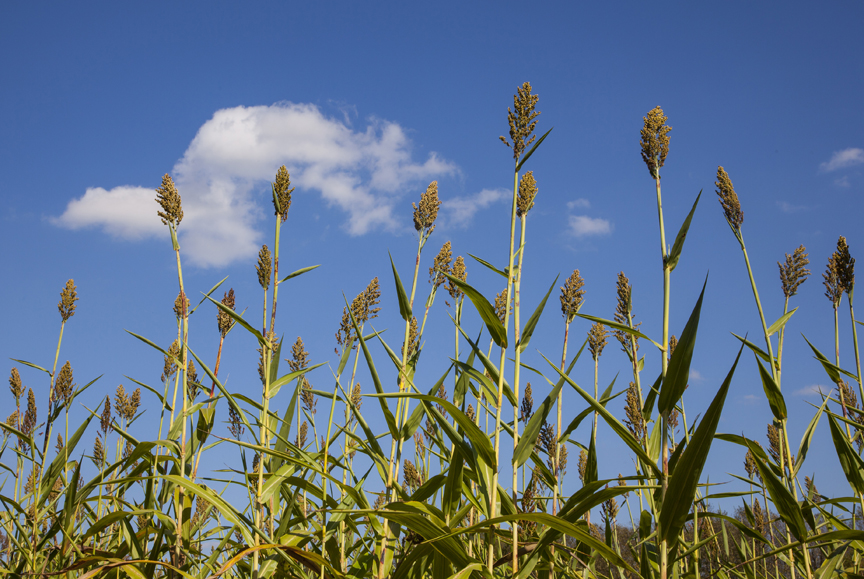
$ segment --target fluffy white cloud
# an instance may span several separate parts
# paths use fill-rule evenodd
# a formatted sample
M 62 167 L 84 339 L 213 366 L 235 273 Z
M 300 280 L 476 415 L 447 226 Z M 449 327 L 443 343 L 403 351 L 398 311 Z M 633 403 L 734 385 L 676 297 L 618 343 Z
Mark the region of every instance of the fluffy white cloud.
M 567 208 L 569 209 L 586 208 L 584 209 L 590 208 L 591 205 L 589 200 L 582 198 L 578 198 L 567 203 Z
M 860 164 L 864 164 L 864 149 L 858 148 L 848 148 L 843 150 L 834 152 L 830 160 L 820 164 L 821 171 L 829 172 L 848 167 Z
M 600 218 L 594 218 L 582 215 L 573 215 L 569 217 L 569 223 L 570 233 L 578 238 L 599 235 L 605 235 L 611 233 L 612 229 L 612 224 L 608 220 Z
M 483 189 L 478 193 L 470 196 L 453 198 L 442 201 L 441 209 L 445 217 L 445 222 L 447 226 L 465 227 L 471 222 L 474 216 L 479 210 L 484 209 L 497 202 L 510 198 L 510 193 L 503 189 Z
M 794 392 L 795 395 L 802 396 L 807 396 L 815 394 L 827 394 L 831 392 L 832 388 L 830 387 L 818 384 L 814 384 L 802 388 Z
M 412 160 L 411 143 L 401 125 L 373 118 L 364 130 L 353 130 L 347 122 L 326 116 L 312 104 L 279 103 L 271 106 L 239 107 L 219 110 L 202 126 L 172 172 L 183 199 L 184 219 L 179 229 L 184 251 L 195 265 L 219 267 L 256 253 L 259 235 L 254 226 L 264 210 L 269 214 L 269 189 L 265 183 L 273 179 L 277 168 L 285 163 L 298 190 L 317 190 L 325 201 L 347 213 L 346 230 L 352 235 L 361 235 L 373 230 L 400 230 L 393 216 L 394 206 L 405 188 L 458 172 L 456 166 L 432 153 L 422 163 Z M 107 190 L 100 188 L 88 189 L 82 197 L 71 200 L 63 214 L 52 221 L 67 228 L 100 227 L 112 235 L 133 239 L 164 233 L 164 227 L 156 216 L 155 194 L 152 188 L 125 186 Z M 475 202 L 474 211 L 492 202 L 480 198 Z

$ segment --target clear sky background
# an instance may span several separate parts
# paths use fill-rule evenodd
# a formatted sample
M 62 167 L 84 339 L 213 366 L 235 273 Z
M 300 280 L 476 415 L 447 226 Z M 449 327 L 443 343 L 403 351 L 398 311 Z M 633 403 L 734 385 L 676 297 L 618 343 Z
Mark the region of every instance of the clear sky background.
M 273 217 L 268 183 L 285 163 L 297 188 L 282 239 L 282 272 L 320 263 L 320 268 L 281 286 L 278 328 L 288 343 L 302 335 L 314 362 L 338 362 L 333 352 L 345 292 L 350 301 L 376 275 L 381 277 L 383 311 L 375 324 L 394 348 L 401 344 L 401 325 L 387 251 L 409 280 L 416 246 L 410 208 L 431 180 L 438 180 L 443 204 L 438 226 L 423 255 L 423 273 L 444 241 L 452 240 L 454 255 L 471 253 L 503 266 L 507 256 L 512 155 L 499 141 L 517 86 L 529 80 L 540 98 L 538 132 L 555 129 L 525 168 L 534 170 L 540 191 L 528 222 L 523 303 L 532 310 L 554 278 L 580 268 L 588 291 L 583 313 L 612 317 L 616 274 L 623 270 L 632 281 L 635 313 L 645 333 L 660 340 L 662 280 L 653 182 L 639 155 L 639 131 L 646 111 L 662 105 L 672 127 L 670 153 L 662 172 L 667 231 L 672 237 L 701 189 L 704 193 L 672 284 L 672 333 L 679 334 L 710 271 L 686 407 L 690 421 L 707 406 L 733 361 L 739 345 L 730 332 L 762 338 L 742 256 L 713 193 L 717 165 L 726 167 L 745 209 L 744 233 L 769 324 L 782 313 L 783 300 L 776 262 L 803 243 L 809 250 L 813 275 L 792 302 L 801 308 L 788 325 L 783 381 L 795 448 L 828 379 L 799 334 L 829 353 L 833 344 L 833 315 L 820 278 L 839 235 L 847 236 L 853 256 L 861 257 L 864 174 L 864 5 L 858 1 L 815 3 L 645 3 L 272 3 L 4 3 L 0 10 L 0 301 L 3 305 L 0 369 L 7 377 L 15 357 L 50 366 L 60 322 L 55 303 L 66 280 L 74 277 L 81 301 L 67 328 L 59 361 L 71 360 L 79 384 L 104 375 L 83 400 L 91 407 L 129 376 L 156 386 L 163 357 L 123 331 L 140 333 L 167 347 L 177 332 L 171 307 L 177 292 L 175 263 L 166 227 L 157 219 L 154 189 L 166 171 L 177 179 L 186 215 L 180 229 L 186 287 L 192 297 L 224 278 L 249 318 L 259 320 L 261 297 L 253 266 L 261 243 L 272 245 Z M 752 355 L 744 353 L 719 429 L 763 440 L 770 415 Z M 230 390 L 259 397 L 254 339 L 235 330 L 228 338 L 221 372 Z M 452 325 L 440 298 L 431 314 L 417 382 L 427 389 L 445 369 L 452 347 Z M 822 493 L 848 495 L 824 422 L 803 473 L 813 474 Z M 559 359 L 563 325 L 555 291 L 526 356 L 532 367 L 546 367 L 537 351 Z M 212 362 L 218 342 L 214 307 L 203 306 L 191 319 L 191 346 Z M 707 469 L 713 483 L 729 479 L 729 470 L 743 475 L 743 450 L 717 441 Z M 600 428 L 600 478 L 632 470 L 629 455 Z M 600 361 L 600 383 L 629 381 L 626 357 L 612 341 Z M 468 259 L 468 281 L 491 297 L 500 289 L 500 278 Z M 850 321 L 844 300 L 841 318 L 841 363 L 853 370 Z M 138 436 L 155 436 L 156 399 L 146 394 L 147 415 L 134 427 Z M 48 382 L 41 373 L 22 368 L 23 381 L 38 393 L 43 417 Z M 659 355 L 643 343 L 649 384 L 659 370 Z M 573 374 L 583 386 L 591 386 L 593 371 L 587 355 Z M 590 323 L 577 320 L 571 330 L 571 352 L 582 342 Z M 381 347 L 374 349 L 388 389 L 396 386 Z M 333 387 L 324 367 L 310 377 L 317 388 Z M 585 407 L 574 391 L 566 391 L 568 413 Z M 467 304 L 465 326 L 477 333 L 481 323 Z M 530 377 L 538 403 L 548 388 L 539 377 Z M 11 397 L 0 394 L 1 419 L 12 411 Z M 576 488 L 575 453 L 571 452 L 570 489 Z M 421 304 L 429 288 L 424 275 L 417 294 Z M 371 400 L 364 408 L 382 430 Z M 288 403 L 286 390 L 273 404 L 280 410 Z M 622 417 L 623 396 L 609 406 Z

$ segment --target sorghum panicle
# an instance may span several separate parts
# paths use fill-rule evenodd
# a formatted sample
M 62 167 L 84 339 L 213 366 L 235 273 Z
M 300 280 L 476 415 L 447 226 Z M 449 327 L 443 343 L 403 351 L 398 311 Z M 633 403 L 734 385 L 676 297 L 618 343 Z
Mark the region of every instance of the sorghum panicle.
M 230 315 L 222 310 L 217 308 L 217 326 L 221 336 L 224 338 L 235 322 Z M 221 302 L 223 305 L 233 311 L 235 306 L 235 295 L 232 287 L 228 292 L 225 293 Z
M 607 330 L 606 326 L 600 323 L 594 323 L 588 333 L 588 346 L 594 360 L 598 360 L 607 343 L 608 330 Z
M 463 282 L 467 281 L 467 273 L 464 260 L 462 256 L 458 256 L 452 266 L 450 274 L 455 278 Z M 463 294 L 462 290 L 454 283 L 448 279 L 447 284 L 447 290 L 454 302 L 457 302 Z
M 715 184 L 717 188 L 716 192 L 718 196 L 726 218 L 733 229 L 739 232 L 743 221 L 743 212 L 739 200 L 732 183 L 728 175 L 721 165 L 717 171 L 717 180 Z
M 642 119 L 644 123 L 641 132 L 640 144 L 642 157 L 652 177 L 659 178 L 659 168 L 663 167 L 668 153 L 670 139 L 668 135 L 672 128 L 665 124 L 668 119 L 664 114 L 661 107 L 657 106 L 646 114 L 648 115 Z
M 441 203 L 438 197 L 438 185 L 437 181 L 433 181 L 421 196 L 419 207 L 413 203 L 411 204 L 414 209 L 413 218 L 415 228 L 422 236 L 427 237 L 431 234 L 435 227 L 435 223 Z
M 530 82 L 525 82 L 522 86 L 517 88 L 517 93 L 514 97 L 514 107 L 512 111 L 508 106 L 508 118 L 510 142 L 503 136 L 498 137 L 504 144 L 513 150 L 514 161 L 518 161 L 528 147 L 532 144 L 537 136 L 533 134 L 536 126 L 536 118 L 541 112 L 534 110 L 540 96 L 531 94 L 532 88 Z
M 561 293 L 560 298 L 562 313 L 567 323 L 572 322 L 585 300 L 584 280 L 581 276 L 580 272 L 577 268 L 570 276 L 565 283 L 565 286 L 561 287 Z
M 71 279 L 66 282 L 65 288 L 61 292 L 61 298 L 58 304 L 58 310 L 64 323 L 65 322 L 74 315 L 76 307 L 74 302 L 78 300 L 76 288 L 74 281 Z
M 449 280 L 442 274 L 450 274 L 452 258 L 451 242 L 447 241 L 443 246 L 435 258 L 432 266 L 429 270 L 429 283 L 434 285 L 435 290 Z
M 165 174 L 162 179 L 162 185 L 156 190 L 157 195 L 156 200 L 159 204 L 162 210 L 156 213 L 161 219 L 164 224 L 176 228 L 183 219 L 183 214 L 181 197 L 170 175 Z
M 256 272 L 260 286 L 266 291 L 269 287 L 271 279 L 272 267 L 272 255 L 267 245 L 263 245 L 259 251 L 258 260 L 256 267 Z
M 805 246 L 801 245 L 791 254 L 785 254 L 785 263 L 777 262 L 780 272 L 781 285 L 786 298 L 796 295 L 799 286 L 804 283 L 811 273 L 806 267 L 810 263 L 808 257 Z
M 535 179 L 533 175 L 533 171 L 528 171 L 521 177 L 518 190 L 517 205 L 517 216 L 521 217 L 527 214 L 534 205 L 534 201 L 538 190 Z
M 275 215 L 280 216 L 283 223 L 287 220 L 288 213 L 291 203 L 291 195 L 294 190 L 291 186 L 290 180 L 290 176 L 284 164 L 277 170 L 276 179 L 273 185 L 273 190 L 278 201 L 278 208 L 274 199 L 274 205 Z

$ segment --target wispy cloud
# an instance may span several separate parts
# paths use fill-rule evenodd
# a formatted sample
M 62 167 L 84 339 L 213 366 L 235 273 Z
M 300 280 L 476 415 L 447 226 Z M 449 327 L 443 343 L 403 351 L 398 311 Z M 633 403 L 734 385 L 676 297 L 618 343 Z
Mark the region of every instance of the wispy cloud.
M 785 201 L 778 201 L 777 205 L 783 213 L 794 213 L 802 211 L 808 209 L 808 207 L 803 205 L 794 205 L 789 203 Z
M 817 384 L 813 384 L 794 391 L 795 396 L 807 396 L 815 394 L 829 394 L 832 388 L 828 386 Z
M 400 124 L 372 118 L 364 130 L 353 130 L 345 113 L 344 120 L 326 116 L 313 104 L 279 103 L 271 106 L 239 107 L 219 110 L 201 127 L 172 172 L 183 199 L 184 219 L 179 229 L 184 251 L 197 266 L 221 266 L 255 254 L 260 233 L 254 228 L 270 198 L 266 182 L 273 179 L 277 168 L 285 163 L 299 192 L 310 189 L 319 192 L 326 202 L 348 214 L 344 226 L 350 235 L 361 235 L 374 230 L 400 230 L 393 214 L 394 206 L 407 187 L 425 187 L 426 181 L 458 172 L 457 166 L 432 153 L 423 161 L 413 160 L 410 141 Z M 97 227 L 114 236 L 132 239 L 164 234 L 164 227 L 156 216 L 153 187 L 123 186 L 108 190 L 99 187 L 86 190 L 83 196 L 70 201 L 64 213 L 52 220 L 55 224 L 72 229 Z
M 508 197 L 509 192 L 503 189 L 483 189 L 479 193 L 469 196 L 452 198 L 443 200 L 441 207 L 446 225 L 457 227 L 465 227 L 470 224 L 477 212 L 488 207 L 494 203 L 501 201 Z
M 839 187 L 846 188 L 850 187 L 851 185 L 850 181 L 848 176 L 844 176 L 840 178 L 839 178 L 834 181 L 834 184 Z
M 591 204 L 589 200 L 582 198 L 578 198 L 568 202 L 566 207 L 571 210 L 573 209 L 582 208 L 586 209 L 590 208 Z
M 704 381 L 705 379 L 703 375 L 698 371 L 694 369 L 690 369 L 689 379 L 693 381 Z
M 594 218 L 583 215 L 573 215 L 569 217 L 569 225 L 570 233 L 578 238 L 600 235 L 605 235 L 610 234 L 613 228 L 611 222 L 605 219 L 599 218 Z
M 864 164 L 864 149 L 858 148 L 848 148 L 843 150 L 834 152 L 830 160 L 820 164 L 820 171 L 829 172 L 848 167 L 860 164 Z

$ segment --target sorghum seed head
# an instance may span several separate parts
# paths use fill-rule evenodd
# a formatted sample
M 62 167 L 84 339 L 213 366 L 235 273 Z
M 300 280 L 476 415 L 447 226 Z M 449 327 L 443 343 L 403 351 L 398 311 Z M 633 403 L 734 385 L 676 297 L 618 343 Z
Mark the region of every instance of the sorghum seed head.
M 614 320 L 622 325 L 629 326 L 632 321 L 632 287 L 628 279 L 623 272 L 619 272 L 616 283 L 617 305 Z M 638 351 L 639 346 L 637 338 L 621 330 L 615 329 L 613 333 L 622 346 L 623 350 L 634 357 L 636 352 L 630 351 L 634 349 Z M 635 328 L 642 324 L 640 323 L 633 326 Z
M 217 308 L 217 327 L 222 337 L 225 337 L 235 322 L 228 313 L 225 312 L 221 309 Z M 234 311 L 235 303 L 235 295 L 232 287 L 227 293 L 225 293 L 221 302 L 224 306 Z
M 467 409 L 466 412 L 466 416 L 473 422 L 475 419 L 476 415 L 475 410 L 472 404 L 469 404 Z
M 739 232 L 743 221 L 743 212 L 737 195 L 727 173 L 722 166 L 719 166 L 717 172 L 717 180 L 715 184 L 717 188 L 716 192 L 718 196 L 726 218 L 733 229 Z
M 678 340 L 676 336 L 672 335 L 669 339 L 668 348 L 668 358 L 671 360 L 672 355 L 678 344 Z
M 93 451 L 93 458 L 98 462 L 102 462 L 104 459 L 104 447 L 101 438 L 97 435 L 94 442 Z
M 192 359 L 190 358 L 187 365 L 186 380 L 187 392 L 187 396 L 190 401 L 194 401 L 197 396 L 199 390 L 200 384 L 198 379 L 197 370 Z
M 805 246 L 801 245 L 791 254 L 785 254 L 785 264 L 778 263 L 782 288 L 786 298 L 796 295 L 798 287 L 809 277 L 811 272 L 805 267 L 810 264 Z
M 414 209 L 413 218 L 415 229 L 423 236 L 427 236 L 431 234 L 435 227 L 435 223 L 441 203 L 438 197 L 438 185 L 437 181 L 433 181 L 421 196 L 419 207 L 413 203 L 411 204 Z
M 849 293 L 853 291 L 854 287 L 854 271 L 855 259 L 851 256 L 847 242 L 845 237 L 841 236 L 838 240 L 837 247 L 837 253 L 839 257 L 838 262 L 838 273 L 843 290 Z
M 229 432 L 233 435 L 235 439 L 239 439 L 242 435 L 245 429 L 243 425 L 242 419 L 238 413 L 236 412 L 234 408 L 229 406 Z
M 533 171 L 528 171 L 521 177 L 518 190 L 517 207 L 517 215 L 520 217 L 524 216 L 533 207 L 535 198 L 538 191 L 535 179 L 533 175 Z
M 58 304 L 58 310 L 64 323 L 65 322 L 74 315 L 76 307 L 74 302 L 78 300 L 76 288 L 74 281 L 71 279 L 66 282 L 65 288 L 61 292 L 61 298 Z
M 508 106 L 508 118 L 510 142 L 503 136 L 498 138 L 513 151 L 514 159 L 517 163 L 527 148 L 535 139 L 534 131 L 536 126 L 536 117 L 541 113 L 534 110 L 540 96 L 531 94 L 532 88 L 530 82 L 525 82 L 522 86 L 517 88 L 517 93 L 514 97 L 514 107 L 512 111 Z
M 584 280 L 581 276 L 580 272 L 577 268 L 570 276 L 565 283 L 565 286 L 561 287 L 561 293 L 560 298 L 562 313 L 567 323 L 572 322 L 585 300 Z
M 642 410 L 642 404 L 640 400 L 639 393 L 635 382 L 630 382 L 626 396 L 625 412 L 626 416 L 625 423 L 633 437 L 640 441 L 644 440 L 646 432 L 645 422 Z
M 308 424 L 304 420 L 299 429 L 296 446 L 300 448 L 304 448 L 306 444 L 307 440 L 308 432 Z
M 164 357 L 164 361 L 163 372 L 161 378 L 163 382 L 175 374 L 177 370 L 177 365 L 176 360 L 180 358 L 181 352 L 179 341 L 175 340 L 171 345 L 168 350 L 169 355 Z
M 275 215 L 280 216 L 282 222 L 286 222 L 291 202 L 291 195 L 294 190 L 291 186 L 289 174 L 284 164 L 277 171 L 275 182 L 272 184 L 274 196 L 274 205 Z M 275 204 L 278 199 L 278 206 Z
M 533 394 L 531 384 L 529 381 L 526 385 L 525 391 L 522 400 L 520 410 L 520 419 L 525 425 L 528 422 L 533 414 Z
M 657 106 L 646 114 L 648 115 L 642 119 L 644 123 L 641 132 L 640 144 L 642 157 L 652 177 L 659 178 L 659 168 L 663 167 L 669 150 L 670 139 L 668 135 L 672 128 L 665 124 L 668 119 L 664 114 L 661 107 Z
M 429 270 L 429 283 L 434 285 L 435 290 L 448 280 L 443 274 L 450 274 L 452 258 L 451 242 L 447 241 L 443 246 L 435 258 L 432 266 Z
M 162 185 L 156 189 L 157 196 L 156 200 L 159 204 L 162 210 L 156 213 L 161 219 L 164 224 L 176 228 L 182 220 L 183 214 L 181 197 L 170 175 L 165 174 L 162 179 Z
M 406 485 L 414 492 L 423 484 L 422 477 L 416 467 L 411 461 L 406 459 L 403 466 L 404 478 Z
M 356 383 L 352 389 L 351 398 L 351 402 L 355 410 L 359 410 L 362 406 L 363 402 L 362 392 L 360 383 Z
M 267 245 L 263 245 L 259 252 L 258 262 L 256 266 L 256 272 L 260 286 L 266 291 L 269 287 L 271 279 L 272 267 L 272 255 Z
M 73 377 L 73 371 L 68 359 L 59 372 L 55 385 L 53 398 L 56 400 L 61 400 L 66 404 L 71 398 L 74 390 Z
M 578 469 L 580 479 L 584 485 L 585 476 L 587 471 L 588 453 L 586 450 L 582 449 L 579 457 L 577 469 Z
M 607 330 L 606 326 L 600 323 L 594 323 L 588 333 L 589 351 L 591 352 L 592 356 L 595 361 L 602 355 L 602 352 L 607 343 L 608 330 Z
M 32 389 L 28 387 L 28 397 L 27 406 L 22 424 L 21 431 L 25 434 L 29 436 L 32 434 L 36 426 L 37 420 L 37 408 L 34 394 Z
M 407 350 L 405 348 L 405 343 L 403 340 L 403 351 L 406 351 L 409 359 L 414 355 L 418 347 L 418 324 L 416 316 L 412 316 L 409 326 L 409 332 Z
M 178 295 L 174 302 L 173 309 L 175 316 L 179 319 L 184 319 L 188 314 L 190 303 L 184 292 L 181 291 Z
M 508 311 L 507 309 L 509 300 L 508 299 L 508 288 L 506 288 L 498 293 L 495 300 L 494 306 L 494 310 L 497 316 L 502 323 L 503 324 Z
M 100 427 L 104 435 L 108 434 L 112 428 L 111 422 L 112 420 L 112 410 L 110 398 L 109 396 L 106 396 L 104 405 L 103 410 L 100 417 Z
M 292 359 L 287 361 L 293 373 L 300 370 L 305 369 L 308 365 L 308 353 L 305 348 L 302 338 L 298 336 L 297 339 L 292 347 Z
M 23 387 L 18 369 L 13 367 L 11 373 L 9 380 L 10 387 L 10 391 L 17 402 L 24 392 L 24 387 Z
M 827 266 L 826 271 L 823 275 L 823 283 L 826 289 L 825 296 L 828 297 L 835 309 L 838 307 L 843 293 L 845 289 L 842 283 L 842 274 L 841 257 L 836 250 L 830 257 Z
M 467 273 L 464 260 L 462 256 L 458 256 L 454 262 L 450 274 L 455 278 L 463 282 L 467 281 Z M 462 290 L 458 286 L 448 279 L 447 284 L 447 289 L 451 297 L 454 301 L 458 301 L 463 294 Z

